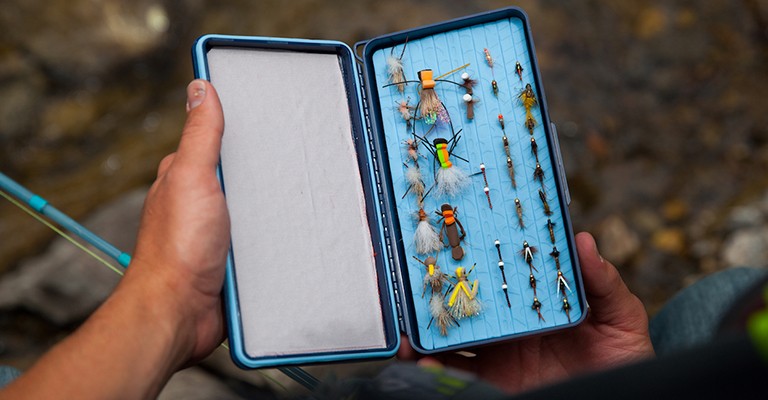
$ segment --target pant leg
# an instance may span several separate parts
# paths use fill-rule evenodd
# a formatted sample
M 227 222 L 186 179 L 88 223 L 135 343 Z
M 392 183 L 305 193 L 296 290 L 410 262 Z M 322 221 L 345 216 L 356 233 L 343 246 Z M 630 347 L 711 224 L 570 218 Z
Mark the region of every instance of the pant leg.
M 2 388 L 21 375 L 20 371 L 12 367 L 0 366 L 0 388 Z
M 660 355 L 684 349 L 706 342 L 713 337 L 721 319 L 730 308 L 735 305 L 735 301 L 755 284 L 768 274 L 768 269 L 739 267 L 725 270 L 709 276 L 684 289 L 672 298 L 650 322 L 650 334 L 654 349 Z

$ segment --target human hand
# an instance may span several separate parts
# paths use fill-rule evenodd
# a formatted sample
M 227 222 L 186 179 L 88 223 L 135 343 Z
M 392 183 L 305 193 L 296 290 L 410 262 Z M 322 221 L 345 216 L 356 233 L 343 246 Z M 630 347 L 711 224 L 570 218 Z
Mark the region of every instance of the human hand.
M 648 316 L 641 301 L 628 290 L 615 267 L 600 256 L 593 238 L 589 233 L 580 233 L 575 238 L 588 302 L 590 310 L 586 320 L 576 328 L 559 333 L 490 346 L 476 349 L 476 357 L 469 358 L 453 354 L 440 355 L 422 358 L 419 362 L 424 365 L 439 364 L 469 371 L 511 393 L 531 389 L 576 375 L 612 367 L 649 357 L 654 355 L 648 331 Z M 412 349 L 404 345 L 399 354 L 400 358 L 412 359 L 416 356 Z
M 203 80 L 195 80 L 187 88 L 188 100 L 187 105 L 188 117 L 177 152 L 167 156 L 160 163 L 157 179 L 150 189 L 145 204 L 134 257 L 125 279 L 143 279 L 160 280 L 168 292 L 156 299 L 161 307 L 168 307 L 179 319 L 181 326 L 172 327 L 178 334 L 177 340 L 181 343 L 179 358 L 183 364 L 206 356 L 220 344 L 224 336 L 224 328 L 220 293 L 223 285 L 226 258 L 230 239 L 229 218 L 222 190 L 216 176 L 216 169 L 219 158 L 224 121 L 218 96 L 211 84 Z
M 157 178 L 146 199 L 135 253 L 127 272 L 115 291 L 79 329 L 48 352 L 29 370 L 0 393 L 0 398 L 66 398 L 89 399 L 116 398 L 154 398 L 173 373 L 183 366 L 206 356 L 220 344 L 225 334 L 220 293 L 225 275 L 225 262 L 229 245 L 229 216 L 216 174 L 224 122 L 221 106 L 216 92 L 208 82 L 197 80 L 188 85 L 188 117 L 177 152 L 166 157 L 160 164 Z

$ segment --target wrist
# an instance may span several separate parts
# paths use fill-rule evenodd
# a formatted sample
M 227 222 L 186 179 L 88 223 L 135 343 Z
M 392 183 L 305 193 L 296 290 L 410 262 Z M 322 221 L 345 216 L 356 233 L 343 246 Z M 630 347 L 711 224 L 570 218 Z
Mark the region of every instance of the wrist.
M 194 348 L 195 337 L 194 320 L 188 313 L 189 308 L 178 299 L 189 298 L 179 278 L 164 268 L 157 268 L 139 261 L 132 263 L 121 284 L 115 297 L 119 298 L 123 296 L 127 297 L 126 301 L 132 303 L 142 314 L 143 323 L 148 327 L 146 334 L 156 338 L 158 349 L 164 353 L 169 361 L 168 366 L 172 373 L 181 368 L 188 359 Z

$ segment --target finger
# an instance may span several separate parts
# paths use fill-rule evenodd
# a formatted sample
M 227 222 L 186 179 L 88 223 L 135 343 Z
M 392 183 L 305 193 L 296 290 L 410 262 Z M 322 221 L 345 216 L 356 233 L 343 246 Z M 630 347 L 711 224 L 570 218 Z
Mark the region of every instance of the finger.
M 443 364 L 435 358 L 434 357 L 426 356 L 428 357 L 424 357 L 417 361 L 417 365 L 421 367 L 432 368 L 443 367 Z
M 401 344 L 398 350 L 396 355 L 399 360 L 409 361 L 413 361 L 417 359 L 418 355 L 411 345 L 407 336 L 408 335 L 401 334 Z
M 164 175 L 172 163 L 175 157 L 175 153 L 171 153 L 163 158 L 159 164 L 157 176 L 158 178 Z
M 642 304 L 637 297 L 633 295 L 622 280 L 618 271 L 611 263 L 603 259 L 599 253 L 594 239 L 589 233 L 583 232 L 576 235 L 576 243 L 588 302 L 594 319 L 603 323 L 622 323 L 632 320 L 637 320 L 638 308 L 643 308 Z
M 191 82 L 187 88 L 187 103 L 188 115 L 179 146 L 176 159 L 185 163 L 193 163 L 200 166 L 214 168 L 218 163 L 224 124 L 224 118 L 220 102 L 217 93 L 210 83 L 200 78 Z

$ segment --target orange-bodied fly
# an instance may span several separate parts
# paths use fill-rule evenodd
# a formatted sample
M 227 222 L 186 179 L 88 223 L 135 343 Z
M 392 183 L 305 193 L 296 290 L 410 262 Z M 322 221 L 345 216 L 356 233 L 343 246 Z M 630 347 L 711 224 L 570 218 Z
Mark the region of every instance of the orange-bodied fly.
M 440 216 L 442 220 L 442 226 L 440 232 L 441 243 L 443 240 L 443 233 L 447 237 L 449 246 L 451 247 L 451 255 L 454 260 L 461 260 L 464 256 L 464 251 L 461 246 L 461 242 L 466 235 L 466 233 L 463 226 L 456 216 L 456 211 L 457 209 L 446 203 L 442 205 L 440 211 L 436 211 L 436 214 Z

